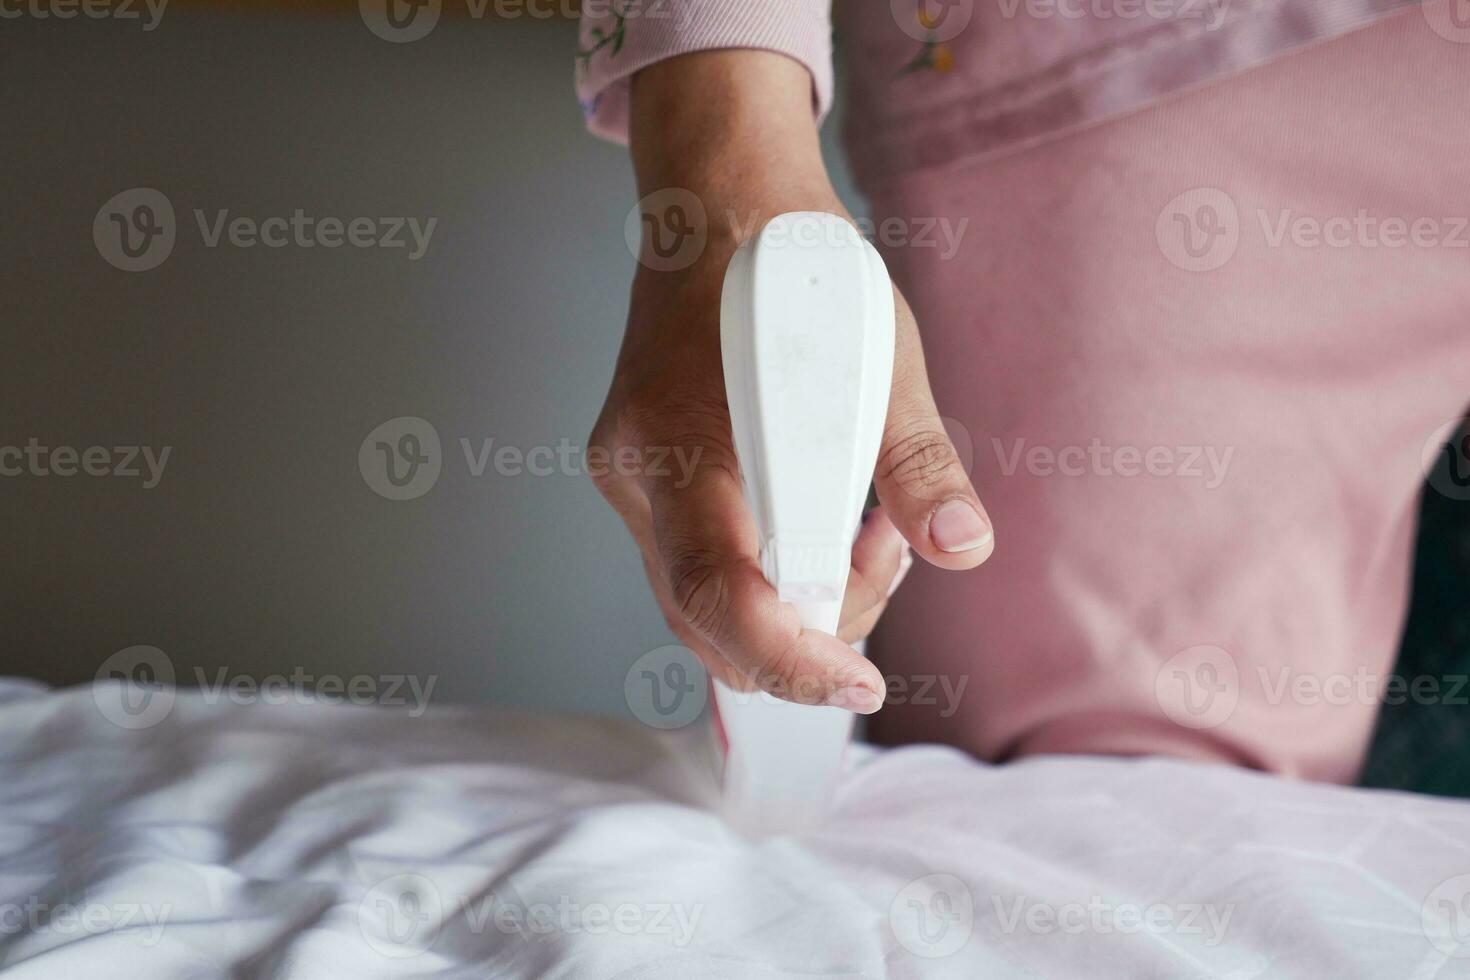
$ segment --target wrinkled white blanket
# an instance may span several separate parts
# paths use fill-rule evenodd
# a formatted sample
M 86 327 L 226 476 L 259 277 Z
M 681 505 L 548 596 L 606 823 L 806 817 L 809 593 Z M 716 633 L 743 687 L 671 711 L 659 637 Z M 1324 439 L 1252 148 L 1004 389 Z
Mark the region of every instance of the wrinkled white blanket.
M 133 731 L 116 725 L 118 686 L 49 691 L 14 682 L 0 685 L 0 965 L 6 978 L 516 978 L 1077 978 L 1303 978 L 1411 980 L 1470 976 L 1470 804 L 1295 783 L 1230 769 L 1168 761 L 1059 757 L 994 768 L 939 747 L 854 751 L 833 820 L 820 834 L 752 843 L 735 836 L 697 803 L 710 792 L 694 730 L 663 735 L 627 722 L 508 715 L 493 709 L 433 708 L 423 715 L 366 706 L 224 706 L 181 691 L 162 721 Z

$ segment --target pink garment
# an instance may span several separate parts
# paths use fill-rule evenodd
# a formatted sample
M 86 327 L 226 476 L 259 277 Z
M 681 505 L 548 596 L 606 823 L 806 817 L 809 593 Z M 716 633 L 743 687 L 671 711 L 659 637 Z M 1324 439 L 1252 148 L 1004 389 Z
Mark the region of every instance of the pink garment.
M 1350 781 L 1359 768 L 1377 711 L 1371 683 L 1391 671 L 1406 606 L 1415 517 L 1426 464 L 1470 400 L 1470 135 L 1459 93 L 1470 92 L 1470 47 L 1446 40 L 1415 11 L 1141 112 L 988 161 L 904 176 L 873 200 L 875 214 L 971 219 L 958 251 L 946 261 L 934 249 L 888 248 L 884 255 L 921 323 L 936 401 L 973 441 L 973 480 L 996 526 L 997 552 L 980 570 L 958 574 L 916 566 L 880 623 L 874 654 L 885 673 L 905 678 L 910 695 L 932 676 L 968 686 L 948 718 L 945 700 L 889 704 L 871 723 L 880 740 L 943 740 L 992 761 L 1036 753 L 1159 753 L 1224 761 L 1317 780 Z
M 1145 106 L 1164 96 L 1254 66 L 1307 43 L 1335 37 L 1411 4 L 1415 0 L 897 0 L 893 3 L 839 0 L 834 9 L 849 72 L 847 142 L 854 169 L 866 191 L 877 180 L 921 167 L 944 165 L 1023 145 L 1067 129 Z M 917 60 L 933 66 L 904 71 Z M 922 30 L 921 15 L 936 27 Z
M 973 479 L 997 527 L 997 552 L 981 570 L 957 574 L 916 567 L 880 625 L 874 656 L 898 684 L 869 729 L 881 740 L 950 742 L 992 761 L 1040 752 L 1157 753 L 1223 761 L 1315 779 L 1350 780 L 1358 769 L 1376 713 L 1375 686 L 1391 668 L 1406 603 L 1414 518 L 1427 454 L 1470 399 L 1470 247 L 1465 247 L 1470 134 L 1458 94 L 1470 89 L 1469 20 L 1461 27 L 1453 0 L 1383 18 L 1392 3 L 1241 3 L 1212 39 L 1192 35 L 1180 24 L 1064 30 L 973 11 L 978 24 L 939 48 L 893 31 L 888 4 L 869 0 L 842 23 L 856 48 L 849 140 L 876 219 L 897 218 L 913 239 L 907 248 L 876 238 L 920 321 L 938 404 L 973 446 Z M 725 46 L 748 29 L 749 45 L 783 50 L 811 66 L 821 106 L 830 88 L 818 0 L 779 0 L 784 26 L 742 20 L 735 6 L 702 0 L 689 7 L 704 26 L 640 43 L 629 19 L 621 61 L 588 57 L 578 85 L 594 131 L 617 138 L 626 130 L 626 75 L 670 52 Z M 1225 79 L 1225 75 L 1307 41 L 1335 38 Z M 899 75 L 893 61 L 917 51 L 935 64 Z
M 980 156 L 1143 106 L 1169 93 L 1253 66 L 1292 48 L 1361 27 L 1417 0 L 841 0 L 835 5 L 839 39 L 850 67 L 849 151 L 863 184 L 906 171 Z M 832 103 L 831 0 L 585 0 L 575 83 L 592 132 L 625 142 L 628 119 L 628 78 L 658 60 L 694 51 L 736 47 L 771 49 L 802 61 L 813 75 L 815 109 L 823 115 Z

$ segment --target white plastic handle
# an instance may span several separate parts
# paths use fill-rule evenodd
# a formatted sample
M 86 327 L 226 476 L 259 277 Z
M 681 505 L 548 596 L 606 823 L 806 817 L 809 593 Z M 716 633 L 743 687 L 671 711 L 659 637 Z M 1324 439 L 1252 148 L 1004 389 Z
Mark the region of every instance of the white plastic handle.
M 734 254 L 725 277 L 721 313 L 721 348 L 733 434 L 747 500 L 760 532 L 763 571 L 782 599 L 794 605 L 804 626 L 836 634 L 857 529 L 880 446 L 892 377 L 895 319 L 892 285 L 881 258 L 848 221 L 827 213 L 797 212 L 778 216 Z M 731 690 L 716 683 L 715 702 L 726 744 L 723 775 L 727 816 L 748 833 L 771 833 L 805 828 L 821 820 L 839 776 L 853 716 L 839 708 L 806 706 Z
M 733 432 L 748 501 L 762 534 L 763 570 L 782 598 L 796 605 L 805 625 L 834 634 L 850 563 L 850 553 L 880 445 L 892 376 L 895 316 L 891 282 L 881 258 L 848 221 L 827 213 L 799 212 L 779 216 L 735 253 L 725 276 L 721 321 L 722 356 Z

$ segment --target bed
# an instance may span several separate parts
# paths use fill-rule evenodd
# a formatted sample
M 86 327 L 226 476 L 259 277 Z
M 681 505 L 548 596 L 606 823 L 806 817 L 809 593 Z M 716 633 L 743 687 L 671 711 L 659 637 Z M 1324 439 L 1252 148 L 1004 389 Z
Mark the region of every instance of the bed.
M 113 683 L 58 690 L 13 680 L 0 683 L 0 971 L 8 978 L 545 978 L 1128 978 L 1310 978 L 1394 980 L 1470 977 L 1470 803 L 1299 783 L 1248 772 L 1166 760 L 1053 757 L 994 767 L 941 747 L 854 748 L 830 824 L 806 837 L 750 841 L 733 834 L 707 809 L 713 788 L 698 727 L 660 733 L 631 721 L 524 715 L 486 707 L 433 707 L 423 711 L 315 703 L 245 704 L 182 689 L 141 710 Z

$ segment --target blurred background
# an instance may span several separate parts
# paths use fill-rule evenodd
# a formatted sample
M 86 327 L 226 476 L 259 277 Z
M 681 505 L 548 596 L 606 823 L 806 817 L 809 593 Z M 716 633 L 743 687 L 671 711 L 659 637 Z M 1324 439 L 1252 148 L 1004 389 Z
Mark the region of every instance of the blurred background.
M 624 220 L 637 200 L 625 151 L 585 135 L 572 87 L 576 29 L 569 0 L 448 4 L 430 32 L 408 44 L 385 41 L 356 3 L 230 3 L 137 1 L 103 19 L 21 16 L 0 21 L 5 148 L 0 194 L 5 382 L 0 388 L 0 447 L 36 445 L 48 474 L 0 479 L 2 671 L 62 685 L 90 680 L 110 654 L 140 643 L 166 652 L 182 685 L 207 675 L 411 673 L 436 679 L 433 698 L 624 714 L 624 674 L 640 655 L 673 641 L 649 597 L 632 540 L 584 475 L 580 450 L 604 397 L 623 326 L 634 259 L 624 241 Z M 402 416 L 428 423 L 439 439 L 437 479 L 428 465 L 401 493 L 359 462 L 369 433 Z M 127 271 L 111 215 L 122 215 L 139 250 L 146 239 L 133 221 L 139 203 L 174 210 L 172 250 L 160 235 L 138 271 Z M 380 430 L 371 443 L 425 433 L 412 421 Z M 86 475 L 79 459 L 95 445 L 94 471 L 138 470 L 139 477 Z M 360 217 L 363 242 L 345 242 L 345 226 Z
M 632 541 L 585 477 L 581 450 L 610 380 L 634 261 L 623 227 L 636 198 L 625 152 L 586 136 L 572 90 L 575 3 L 565 0 L 451 4 L 411 41 L 383 26 L 381 0 L 299 3 L 116 0 L 96 19 L 55 2 L 0 20 L 5 155 L 0 180 L 3 384 L 0 399 L 0 460 L 21 474 L 0 479 L 2 671 L 61 685 L 90 681 L 115 652 L 142 644 L 165 651 L 181 685 L 232 677 L 408 674 L 433 685 L 432 699 L 626 715 L 625 676 L 638 658 L 673 641 L 649 597 Z M 1428 493 L 1401 673 L 1462 674 L 1470 651 L 1470 503 Z M 1470 793 L 1470 710 L 1409 705 L 1393 710 L 1365 776 L 1370 784 Z M 829 122 L 824 133 L 839 189 L 861 214 Z

